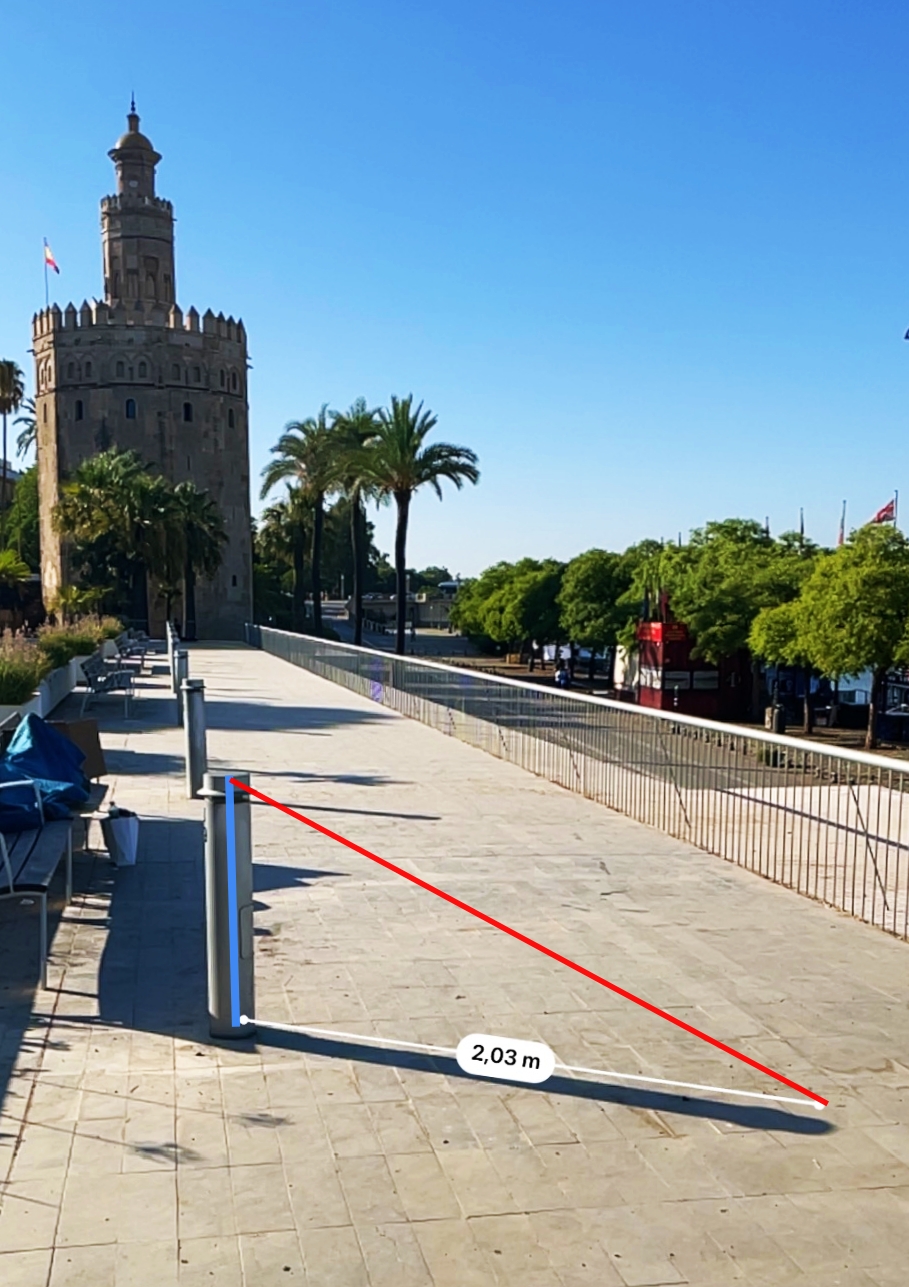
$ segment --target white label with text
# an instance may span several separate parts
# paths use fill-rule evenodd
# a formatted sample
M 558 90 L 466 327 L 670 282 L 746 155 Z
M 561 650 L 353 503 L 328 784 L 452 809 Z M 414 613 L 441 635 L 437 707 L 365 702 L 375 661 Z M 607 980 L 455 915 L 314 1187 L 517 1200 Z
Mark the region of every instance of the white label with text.
M 555 1054 L 543 1043 L 473 1032 L 460 1040 L 456 1052 L 456 1059 L 461 1069 L 470 1075 L 487 1076 L 530 1083 L 542 1083 L 551 1076 L 555 1065 Z

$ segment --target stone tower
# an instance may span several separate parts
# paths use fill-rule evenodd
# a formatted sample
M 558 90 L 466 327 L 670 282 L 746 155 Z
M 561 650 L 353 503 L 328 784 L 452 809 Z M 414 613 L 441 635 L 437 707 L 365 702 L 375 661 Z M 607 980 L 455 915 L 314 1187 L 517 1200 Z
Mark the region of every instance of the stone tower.
M 221 510 L 228 536 L 221 566 L 213 581 L 200 580 L 196 589 L 198 638 L 239 638 L 252 606 L 252 564 L 250 520 L 246 335 L 242 322 L 190 308 L 184 315 L 176 303 L 172 205 L 155 195 L 155 170 L 161 158 L 141 131 L 133 103 L 126 131 L 109 154 L 116 168 L 117 192 L 101 201 L 104 301 L 44 309 L 33 318 L 33 348 L 35 357 L 42 582 L 46 598 L 67 580 L 66 557 L 51 520 L 61 483 L 84 459 L 111 446 L 133 450 L 175 484 L 187 479 L 209 492 Z M 152 629 L 162 630 L 164 605 L 150 592 L 149 615 Z

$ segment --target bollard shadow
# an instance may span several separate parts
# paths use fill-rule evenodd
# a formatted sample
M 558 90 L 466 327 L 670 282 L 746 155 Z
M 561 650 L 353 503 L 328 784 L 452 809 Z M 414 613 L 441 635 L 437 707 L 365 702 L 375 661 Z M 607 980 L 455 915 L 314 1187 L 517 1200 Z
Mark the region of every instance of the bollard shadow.
M 835 1130 L 834 1125 L 811 1109 L 810 1115 L 762 1105 L 743 1105 L 710 1098 L 692 1097 L 664 1092 L 557 1075 L 538 1085 L 508 1081 L 491 1077 L 478 1079 L 464 1072 L 454 1058 L 406 1051 L 276 1030 L 261 1025 L 256 1028 L 258 1045 L 299 1051 L 304 1053 L 400 1068 L 472 1081 L 486 1080 L 515 1089 L 612 1103 L 661 1113 L 723 1121 L 752 1130 L 777 1131 L 810 1136 L 827 1135 Z
M 253 893 L 262 893 L 285 888 L 308 888 L 318 879 L 329 877 L 344 877 L 350 874 L 346 872 L 302 868 L 263 862 L 253 862 Z

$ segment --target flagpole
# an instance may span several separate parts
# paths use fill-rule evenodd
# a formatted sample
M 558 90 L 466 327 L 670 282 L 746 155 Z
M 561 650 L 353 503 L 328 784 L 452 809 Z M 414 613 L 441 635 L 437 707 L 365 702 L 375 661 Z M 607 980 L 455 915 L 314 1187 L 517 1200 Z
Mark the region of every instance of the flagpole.
M 898 526 L 898 490 L 895 490 L 894 497 L 894 525 L 896 529 Z
M 46 310 L 49 306 L 49 292 L 47 268 L 47 253 L 46 255 L 47 241 L 44 237 L 44 252 L 43 256 L 44 266 L 45 302 Z

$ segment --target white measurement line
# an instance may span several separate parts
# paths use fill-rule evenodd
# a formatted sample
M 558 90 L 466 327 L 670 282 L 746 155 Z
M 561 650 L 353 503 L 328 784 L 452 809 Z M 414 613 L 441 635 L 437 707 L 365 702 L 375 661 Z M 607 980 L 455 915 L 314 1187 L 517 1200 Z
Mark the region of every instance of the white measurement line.
M 804 1098 L 798 1098 L 765 1093 L 630 1074 L 615 1071 L 568 1065 L 556 1061 L 555 1070 L 574 1074 L 584 1074 L 601 1078 L 707 1092 L 737 1097 L 742 1097 L 770 1103 L 785 1103 L 804 1107 L 809 1105 L 821 1112 L 824 1106 Z M 258 1020 L 251 1021 L 245 1016 L 241 1016 L 241 1025 L 252 1021 L 260 1028 L 352 1041 L 356 1043 L 407 1049 L 456 1057 L 456 1049 L 354 1033 Z

